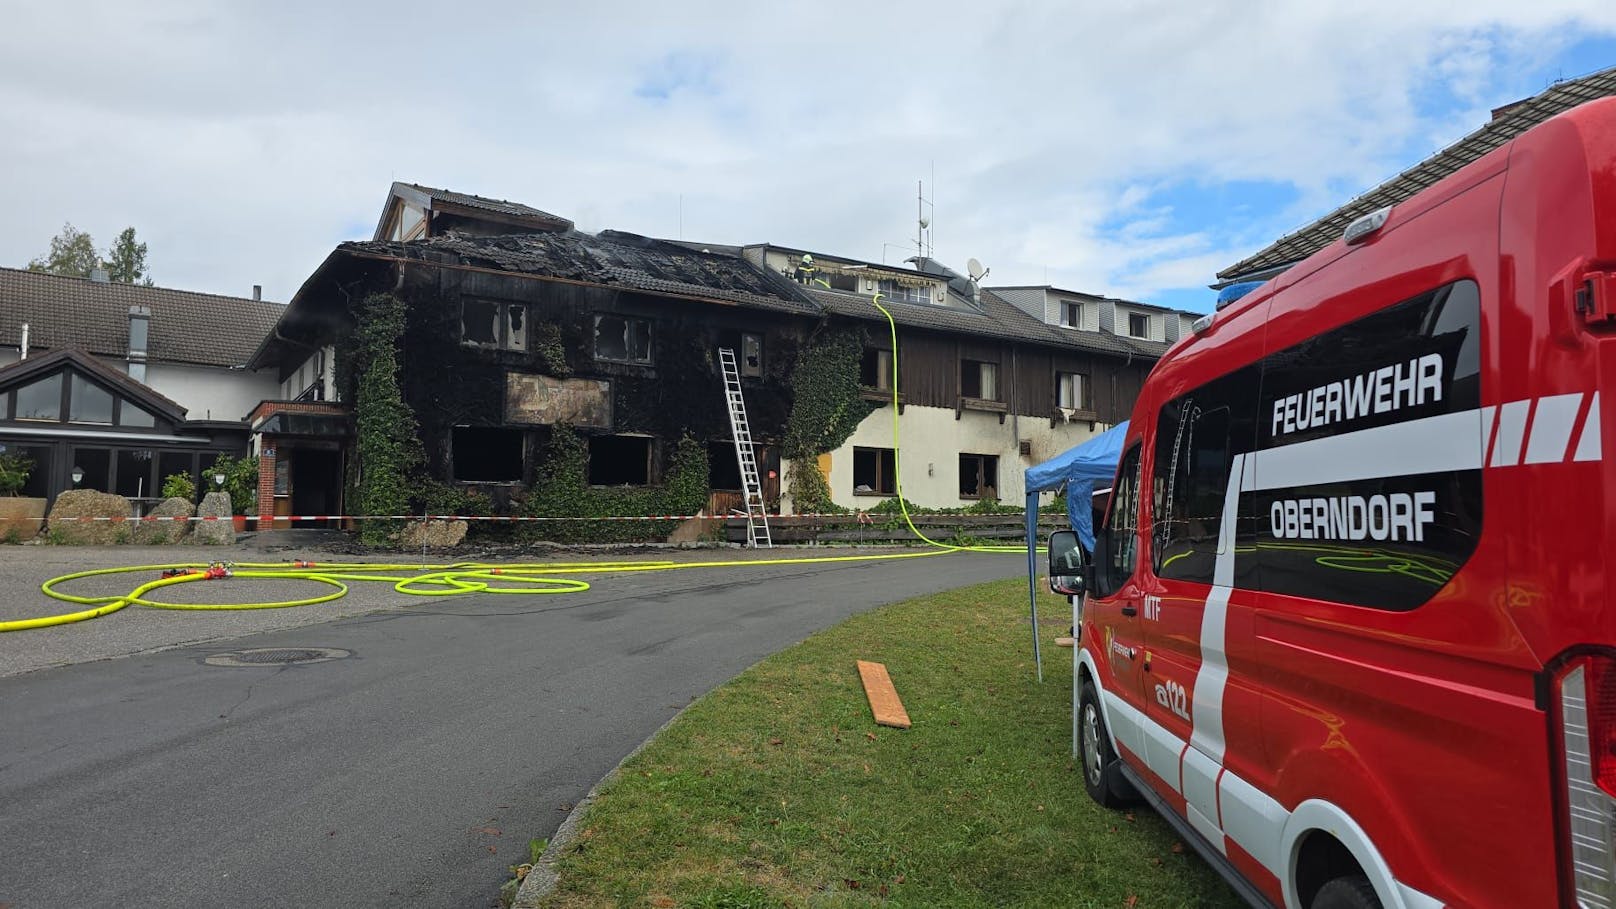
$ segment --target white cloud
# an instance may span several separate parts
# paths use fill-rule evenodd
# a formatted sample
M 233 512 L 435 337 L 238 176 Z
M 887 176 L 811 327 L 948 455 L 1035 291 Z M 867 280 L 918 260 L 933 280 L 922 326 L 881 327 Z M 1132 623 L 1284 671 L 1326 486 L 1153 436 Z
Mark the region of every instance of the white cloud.
M 937 255 L 956 264 L 973 255 L 993 267 L 993 282 L 1052 283 L 1144 298 L 1168 288 L 1203 285 L 1213 271 L 1481 124 L 1489 107 L 1542 88 L 1528 76 L 1553 62 L 1570 35 L 1616 34 L 1616 6 L 1591 2 L 1394 3 L 1389 0 L 1298 4 L 1046 3 L 821 4 L 798 12 L 759 4 L 599 5 L 286 4 L 241 6 L 166 2 L 40 8 L 0 37 L 0 161 L 7 176 L 8 217 L 0 220 L 0 264 L 23 265 L 69 219 L 106 242 L 127 223 L 139 228 L 161 284 L 243 294 L 253 282 L 285 300 L 336 242 L 368 234 L 390 180 L 404 179 L 522 201 L 596 227 L 668 236 L 682 234 L 726 243 L 766 240 L 894 262 L 914 235 L 914 183 L 933 171 Z M 1297 201 L 1233 225 L 1198 224 L 1196 212 L 1155 202 L 1159 191 L 1184 184 L 1213 188 L 1234 179 L 1294 185 Z

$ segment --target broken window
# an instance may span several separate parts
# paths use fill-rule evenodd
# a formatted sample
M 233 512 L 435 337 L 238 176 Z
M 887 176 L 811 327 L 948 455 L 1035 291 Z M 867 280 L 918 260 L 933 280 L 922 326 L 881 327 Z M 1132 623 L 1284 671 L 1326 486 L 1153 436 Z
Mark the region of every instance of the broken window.
M 523 431 L 509 428 L 456 426 L 453 430 L 451 459 L 454 479 L 465 482 L 520 482 L 523 478 L 525 438 Z
M 157 497 L 160 489 L 153 477 L 154 454 L 152 450 L 143 449 L 133 450 L 117 450 L 115 459 L 116 475 L 115 493 L 130 498 L 138 498 Z
M 651 324 L 648 319 L 609 314 L 600 314 L 595 317 L 595 356 L 600 359 L 643 364 L 652 363 L 651 344 Z
M 830 289 L 855 293 L 858 289 L 858 279 L 856 275 L 847 273 L 823 272 L 820 277 Z
M 527 347 L 527 308 L 525 304 L 473 299 L 467 299 L 462 302 L 462 342 L 468 345 L 519 351 L 525 351 Z
M 963 360 L 961 370 L 961 395 L 965 397 L 994 401 L 998 400 L 996 385 L 997 364 L 972 360 Z
M 18 388 L 15 392 L 15 420 L 32 420 L 57 421 L 61 419 L 61 402 L 63 381 L 61 372 Z
M 761 378 L 763 374 L 762 347 L 762 335 L 753 333 L 743 333 L 741 337 L 741 357 L 739 366 L 741 375 L 745 377 Z
M 588 439 L 589 457 L 589 484 L 601 486 L 630 485 L 643 486 L 652 483 L 653 438 L 646 436 L 593 436 Z
M 961 498 L 982 499 L 997 499 L 997 477 L 998 457 L 993 455 L 967 454 L 963 453 L 959 455 L 959 494 Z
M 881 390 L 891 390 L 891 351 L 876 349 L 864 349 L 860 364 L 860 385 Z
M 893 449 L 875 448 L 854 448 L 854 495 L 893 495 L 896 491 L 896 457 Z
M 1056 372 L 1056 406 L 1071 410 L 1090 410 L 1088 397 L 1087 378 L 1084 374 Z

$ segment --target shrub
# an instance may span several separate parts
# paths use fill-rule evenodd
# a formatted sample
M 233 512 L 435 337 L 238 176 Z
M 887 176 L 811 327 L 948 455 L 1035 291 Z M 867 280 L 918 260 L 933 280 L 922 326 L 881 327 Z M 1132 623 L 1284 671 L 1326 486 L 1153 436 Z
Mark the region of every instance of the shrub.
M 191 502 L 196 501 L 196 484 L 190 474 L 177 472 L 164 478 L 162 484 L 161 493 L 164 498 L 181 498 Z

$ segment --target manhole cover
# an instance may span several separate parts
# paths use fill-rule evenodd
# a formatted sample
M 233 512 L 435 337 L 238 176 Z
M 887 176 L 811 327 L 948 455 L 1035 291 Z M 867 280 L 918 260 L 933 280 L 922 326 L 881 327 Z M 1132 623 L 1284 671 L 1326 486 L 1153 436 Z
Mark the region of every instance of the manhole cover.
M 260 648 L 210 655 L 203 661 L 210 666 L 263 666 L 316 663 L 344 658 L 351 655 L 350 651 L 334 648 Z

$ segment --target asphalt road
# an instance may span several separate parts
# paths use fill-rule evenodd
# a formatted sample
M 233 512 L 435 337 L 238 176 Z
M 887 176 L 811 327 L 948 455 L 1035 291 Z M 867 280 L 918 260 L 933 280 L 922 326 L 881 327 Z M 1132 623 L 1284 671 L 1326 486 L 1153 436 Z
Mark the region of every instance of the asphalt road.
M 490 907 L 510 865 L 526 860 L 528 838 L 549 836 L 593 784 L 684 705 L 761 658 L 851 614 L 908 597 L 1022 573 L 1026 560 L 1012 555 L 952 554 L 898 561 L 636 573 L 598 579 L 587 593 L 550 597 L 463 597 L 378 609 L 315 624 L 0 677 L 0 904 L 20 909 L 84 906 L 341 906 Z M 203 659 L 225 651 L 269 647 L 339 647 L 353 656 L 314 664 L 240 668 L 209 666 Z

